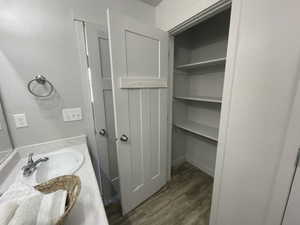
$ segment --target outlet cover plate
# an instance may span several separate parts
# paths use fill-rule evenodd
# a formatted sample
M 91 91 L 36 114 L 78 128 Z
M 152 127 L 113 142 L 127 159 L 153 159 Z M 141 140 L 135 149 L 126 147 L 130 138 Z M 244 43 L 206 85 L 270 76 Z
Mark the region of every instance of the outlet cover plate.
M 81 108 L 66 108 L 62 110 L 63 118 L 63 119 L 65 122 L 76 121 L 82 120 L 82 112 Z
M 21 114 L 15 114 L 13 115 L 15 123 L 16 128 L 21 128 L 28 127 L 28 125 L 25 113 Z

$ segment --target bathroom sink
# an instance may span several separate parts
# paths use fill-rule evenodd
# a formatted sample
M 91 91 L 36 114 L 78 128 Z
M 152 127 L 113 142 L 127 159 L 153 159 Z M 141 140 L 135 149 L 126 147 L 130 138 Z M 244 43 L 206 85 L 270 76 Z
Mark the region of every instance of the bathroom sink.
M 84 158 L 83 154 L 79 152 L 69 149 L 65 149 L 55 152 L 51 152 L 53 153 L 39 155 L 39 157 L 47 157 L 50 159 L 47 161 L 42 163 L 38 166 L 37 171 L 35 175 L 36 181 L 37 183 L 41 183 L 58 176 L 74 174 L 81 166 L 83 162 Z

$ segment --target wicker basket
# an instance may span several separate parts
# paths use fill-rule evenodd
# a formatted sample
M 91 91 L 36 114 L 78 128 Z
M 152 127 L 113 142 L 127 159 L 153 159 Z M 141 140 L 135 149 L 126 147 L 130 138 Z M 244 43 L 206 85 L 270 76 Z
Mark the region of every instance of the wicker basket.
M 68 215 L 75 204 L 80 192 L 81 188 L 81 182 L 79 177 L 74 175 L 64 175 L 66 176 L 62 176 L 54 178 L 46 182 L 35 186 L 35 190 L 36 189 L 41 192 L 46 194 L 58 191 L 59 190 L 66 190 L 67 192 L 67 198 L 65 210 L 64 214 L 59 218 L 55 225 L 63 225 L 65 219 Z

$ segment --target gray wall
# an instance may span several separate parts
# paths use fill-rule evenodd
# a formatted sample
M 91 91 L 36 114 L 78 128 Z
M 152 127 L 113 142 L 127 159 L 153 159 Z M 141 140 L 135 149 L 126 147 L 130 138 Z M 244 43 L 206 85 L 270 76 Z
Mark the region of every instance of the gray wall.
M 155 20 L 154 8 L 143 3 L 133 0 L 87 0 L 83 1 L 77 0 L 54 0 L 50 1 L 36 0 L 0 0 L 0 86 L 5 107 L 14 143 L 16 147 L 50 140 L 78 135 L 86 132 L 87 123 L 84 121 L 63 123 L 61 109 L 67 107 L 83 107 L 83 102 L 80 69 L 75 30 L 73 20 L 73 16 L 102 24 L 106 23 L 105 11 L 107 7 L 122 12 L 145 22 L 154 24 Z M 52 98 L 44 100 L 37 100 L 26 91 L 26 83 L 36 74 L 43 74 L 53 83 L 56 89 L 56 93 Z M 25 113 L 29 124 L 28 128 L 16 129 L 13 121 L 12 114 Z

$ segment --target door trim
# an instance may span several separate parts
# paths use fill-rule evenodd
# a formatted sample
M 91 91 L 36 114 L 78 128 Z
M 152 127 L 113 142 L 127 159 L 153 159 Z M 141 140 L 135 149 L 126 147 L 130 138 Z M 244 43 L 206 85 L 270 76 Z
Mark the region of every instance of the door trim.
M 168 118 L 168 148 L 167 167 L 167 180 L 170 181 L 171 179 L 172 159 L 172 143 L 173 123 L 173 93 L 174 87 L 173 87 L 174 67 L 174 36 L 169 36 L 169 53 L 168 51 L 169 57 L 169 81 L 168 79 L 169 85 L 169 95 Z

